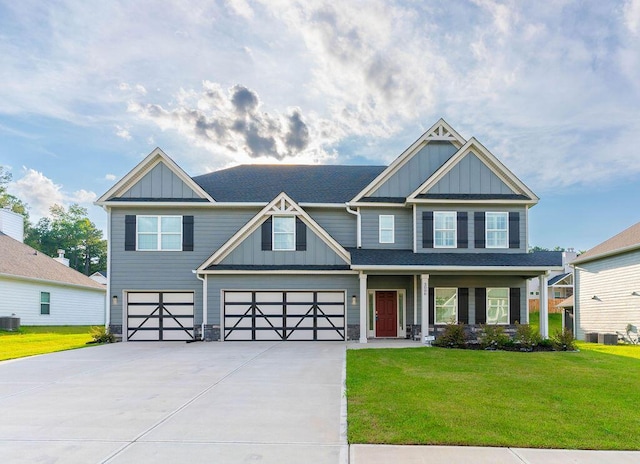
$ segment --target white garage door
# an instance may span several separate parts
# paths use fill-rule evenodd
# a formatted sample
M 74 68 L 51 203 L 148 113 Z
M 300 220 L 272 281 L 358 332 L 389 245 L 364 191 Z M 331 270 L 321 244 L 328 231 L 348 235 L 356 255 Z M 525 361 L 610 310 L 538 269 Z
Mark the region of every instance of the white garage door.
M 127 340 L 132 341 L 188 341 L 194 339 L 194 292 L 129 292 L 127 296 Z
M 345 340 L 345 291 L 270 291 L 258 290 L 256 291 L 223 291 L 224 321 L 224 340 Z

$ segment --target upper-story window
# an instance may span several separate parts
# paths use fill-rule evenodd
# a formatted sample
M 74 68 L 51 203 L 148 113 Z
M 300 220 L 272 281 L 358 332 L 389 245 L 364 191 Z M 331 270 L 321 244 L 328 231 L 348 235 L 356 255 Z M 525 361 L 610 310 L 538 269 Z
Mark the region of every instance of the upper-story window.
M 182 216 L 137 216 L 137 250 L 177 251 L 182 250 Z
M 394 229 L 394 215 L 379 215 L 379 243 L 394 243 L 395 238 Z
M 509 324 L 509 288 L 487 288 L 487 303 L 486 308 L 487 312 L 486 321 L 487 324 Z
M 439 248 L 456 248 L 456 212 L 442 212 L 438 211 L 434 213 L 434 247 Z
M 457 323 L 457 288 L 434 288 L 434 304 L 435 324 L 440 324 Z
M 49 315 L 50 313 L 50 293 L 48 292 L 40 292 L 40 311 L 41 315 Z
M 292 251 L 296 250 L 296 241 L 295 236 L 296 224 L 294 216 L 273 216 L 273 234 L 272 249 L 278 251 Z
M 509 246 L 508 237 L 508 213 L 504 212 L 485 212 L 486 244 L 486 248 L 506 248 Z

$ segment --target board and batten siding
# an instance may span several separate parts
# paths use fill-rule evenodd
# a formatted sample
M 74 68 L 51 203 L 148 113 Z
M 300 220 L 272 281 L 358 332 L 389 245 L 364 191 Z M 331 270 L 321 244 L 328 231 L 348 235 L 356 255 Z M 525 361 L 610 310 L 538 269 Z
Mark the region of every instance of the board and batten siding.
M 54 325 L 105 325 L 105 290 L 69 286 L 11 278 L 0 277 L 0 316 L 10 316 L 14 314 L 20 318 L 21 325 L 49 326 Z M 50 315 L 41 315 L 41 292 L 48 292 L 50 296 Z
M 376 197 L 407 197 L 413 192 L 455 153 L 457 152 L 457 148 L 451 143 L 446 141 L 431 141 L 422 148 L 396 172 L 369 196 Z
M 222 290 L 327 290 L 346 291 L 347 324 L 359 324 L 359 282 L 357 274 L 323 275 L 319 274 L 301 275 L 242 274 L 244 275 L 216 275 L 208 276 L 208 323 L 216 326 L 220 326 L 221 302 Z M 352 306 L 351 301 L 353 295 L 357 295 L 357 304 Z
M 575 321 L 578 339 L 584 340 L 586 333 L 590 332 L 607 333 L 624 332 L 628 323 L 640 327 L 640 296 L 632 295 L 633 292 L 640 293 L 640 250 L 626 253 L 588 262 L 576 264 L 574 273 L 575 281 Z
M 499 205 L 471 206 L 463 204 L 451 204 L 449 205 L 420 205 L 417 207 L 416 218 L 417 252 L 442 253 L 468 253 L 472 250 L 479 253 L 527 253 L 527 211 L 526 206 Z M 422 240 L 423 234 L 423 224 L 422 217 L 424 211 L 444 211 L 467 212 L 467 232 L 468 244 L 467 248 L 424 248 Z M 519 248 L 475 248 L 474 215 L 475 212 L 519 212 Z
M 123 198 L 169 198 L 192 199 L 200 197 L 171 170 L 164 163 L 160 162 L 130 188 L 120 196 Z
M 202 283 L 192 272 L 205 261 L 223 244 L 257 213 L 257 209 L 233 209 L 169 208 L 119 208 L 112 211 L 111 222 L 111 267 L 110 271 L 111 291 L 109 298 L 115 294 L 119 299 L 117 306 L 111 303 L 111 324 L 122 324 L 122 316 L 124 296 L 122 291 L 150 290 L 165 291 L 195 291 L 195 324 L 202 323 Z M 194 215 L 194 251 L 125 251 L 125 215 Z
M 413 221 L 412 210 L 409 208 L 401 208 L 363 207 L 361 210 L 361 224 L 362 248 L 377 249 L 413 249 Z M 379 243 L 379 215 L 394 215 L 394 243 Z
M 348 265 L 345 261 L 308 227 L 306 227 L 306 251 L 282 251 L 262 250 L 262 241 L 261 228 L 259 227 L 223 259 L 220 264 L 227 265 Z
M 344 247 L 356 247 L 357 243 L 357 220 L 356 216 L 347 212 L 345 208 L 340 209 L 336 208 L 318 208 L 304 207 L 305 211 L 333 238 Z

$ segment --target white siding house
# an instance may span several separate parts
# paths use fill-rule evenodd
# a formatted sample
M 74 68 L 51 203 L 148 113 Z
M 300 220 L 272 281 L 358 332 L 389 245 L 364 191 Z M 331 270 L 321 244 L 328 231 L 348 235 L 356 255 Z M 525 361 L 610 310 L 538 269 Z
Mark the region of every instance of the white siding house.
M 20 318 L 21 325 L 103 325 L 105 321 L 105 290 L 104 286 L 58 261 L 22 243 L 21 229 L 15 225 L 16 220 L 22 224 L 22 217 L 5 210 L 0 210 L 0 294 L 0 316 L 15 316 Z
M 578 339 L 585 339 L 585 332 L 609 333 L 624 332 L 628 323 L 640 327 L 640 222 L 581 255 L 572 264 L 575 270 L 575 313 L 576 335 Z

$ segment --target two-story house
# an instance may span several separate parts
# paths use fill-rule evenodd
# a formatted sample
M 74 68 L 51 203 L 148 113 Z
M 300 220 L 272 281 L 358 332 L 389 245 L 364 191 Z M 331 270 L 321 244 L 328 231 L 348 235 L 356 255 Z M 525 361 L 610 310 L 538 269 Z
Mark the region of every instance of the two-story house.
M 158 148 L 97 201 L 108 212 L 108 326 L 126 340 L 329 340 L 384 338 L 404 338 L 408 332 L 429 334 L 448 323 L 510 325 L 528 320 L 526 280 L 538 276 L 542 288 L 547 288 L 546 273 L 562 266 L 560 252 L 527 253 L 528 208 L 536 204 L 539 198 L 473 137 L 467 141 L 441 119 L 388 166 L 292 165 L 243 165 L 191 178 Z

